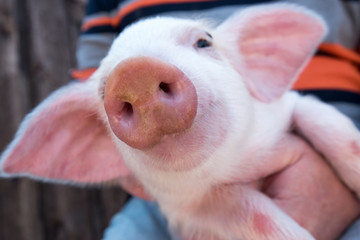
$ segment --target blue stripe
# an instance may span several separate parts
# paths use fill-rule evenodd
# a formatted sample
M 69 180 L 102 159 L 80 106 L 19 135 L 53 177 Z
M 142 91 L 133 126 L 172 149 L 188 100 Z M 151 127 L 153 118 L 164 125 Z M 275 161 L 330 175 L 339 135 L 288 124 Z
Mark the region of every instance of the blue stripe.
M 101 12 L 108 12 L 118 8 L 117 7 L 122 0 L 89 0 L 87 6 L 86 11 L 86 15 L 89 15 Z

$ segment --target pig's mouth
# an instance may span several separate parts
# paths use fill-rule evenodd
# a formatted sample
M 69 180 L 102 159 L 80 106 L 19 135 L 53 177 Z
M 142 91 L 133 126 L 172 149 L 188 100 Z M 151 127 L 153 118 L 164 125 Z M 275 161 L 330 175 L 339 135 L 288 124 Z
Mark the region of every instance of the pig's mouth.
M 224 141 L 228 133 L 225 121 L 226 117 L 223 116 L 219 117 L 219 115 L 216 111 L 220 107 L 215 103 L 211 103 L 205 111 L 198 111 L 202 113 L 195 118 L 193 125 L 189 128 L 181 132 L 165 135 L 154 145 L 141 151 L 152 160 L 150 164 L 159 169 L 169 171 L 186 171 L 201 166 L 203 162 L 214 154 L 219 147 Z

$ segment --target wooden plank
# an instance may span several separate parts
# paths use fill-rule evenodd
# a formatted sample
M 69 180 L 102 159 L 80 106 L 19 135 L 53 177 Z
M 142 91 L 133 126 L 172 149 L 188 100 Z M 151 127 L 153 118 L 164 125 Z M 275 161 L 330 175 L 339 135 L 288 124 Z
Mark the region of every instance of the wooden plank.
M 26 113 L 54 90 L 70 81 L 68 71 L 76 66 L 75 53 L 77 39 L 80 25 L 84 12 L 85 0 L 0 0 L 0 106 L 1 110 L 0 119 L 0 152 L 4 149 L 13 136 L 18 125 Z M 120 188 L 83 188 L 42 183 L 27 179 L 0 179 L 0 240 L 91 240 L 100 239 L 113 214 L 119 210 L 124 203 L 127 196 Z

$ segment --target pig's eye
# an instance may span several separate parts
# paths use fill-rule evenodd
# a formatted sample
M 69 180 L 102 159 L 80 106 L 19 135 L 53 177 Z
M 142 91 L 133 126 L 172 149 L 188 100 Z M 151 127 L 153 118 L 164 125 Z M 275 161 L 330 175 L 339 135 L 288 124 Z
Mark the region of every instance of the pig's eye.
M 212 45 L 212 41 L 211 41 L 213 38 L 209 33 L 205 32 L 206 36 L 207 37 L 201 38 L 199 38 L 195 44 L 195 47 L 198 48 L 204 48 L 211 47 Z
M 213 44 L 209 41 L 205 39 L 199 39 L 196 43 L 196 48 L 205 48 L 213 46 L 211 45 Z

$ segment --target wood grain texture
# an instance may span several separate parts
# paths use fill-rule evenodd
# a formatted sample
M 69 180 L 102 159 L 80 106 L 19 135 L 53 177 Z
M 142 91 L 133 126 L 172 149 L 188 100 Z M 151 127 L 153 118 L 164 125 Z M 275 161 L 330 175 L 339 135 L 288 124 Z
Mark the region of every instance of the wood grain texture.
M 2 151 L 10 141 L 23 117 L 27 113 L 54 90 L 68 82 L 70 69 L 76 67 L 75 52 L 79 28 L 84 14 L 85 0 L 0 0 L 0 105 L 1 109 L 0 120 L 0 151 Z M 42 183 L 27 179 L 0 179 L 0 240 L 90 240 L 101 239 L 104 230 L 113 214 L 119 210 L 128 196 L 119 188 L 83 188 Z

